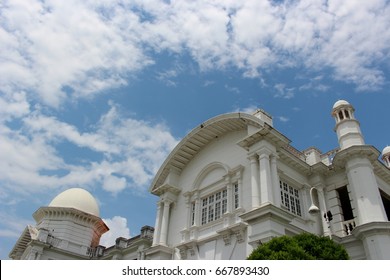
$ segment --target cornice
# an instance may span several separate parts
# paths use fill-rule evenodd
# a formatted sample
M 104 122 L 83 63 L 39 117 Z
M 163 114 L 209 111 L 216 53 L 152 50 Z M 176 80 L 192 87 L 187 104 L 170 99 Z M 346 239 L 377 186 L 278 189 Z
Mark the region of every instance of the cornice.
M 348 160 L 353 158 L 360 157 L 364 157 L 368 159 L 373 163 L 378 160 L 380 153 L 374 146 L 370 145 L 355 145 L 341 150 L 336 153 L 334 157 L 332 162 L 332 166 L 335 168 L 344 168 L 345 165 Z
M 382 222 L 376 221 L 378 222 L 372 222 L 357 226 L 353 229 L 352 234 L 353 235 L 360 239 L 362 239 L 368 237 L 372 235 L 382 234 L 386 234 L 390 236 L 390 222 Z
M 295 217 L 294 215 L 287 212 L 273 205 L 273 204 L 268 203 L 263 205 L 262 205 L 258 208 L 252 210 L 240 215 L 240 217 L 243 221 L 248 223 L 249 225 L 252 221 L 256 220 L 263 219 L 269 219 L 278 220 L 284 223 L 290 223 Z
M 262 140 L 267 140 L 272 143 L 276 145 L 276 147 L 282 147 L 287 145 L 292 141 L 288 139 L 288 138 L 266 123 L 264 123 L 264 126 L 259 129 L 259 130 L 252 134 L 239 141 L 237 144 L 238 145 L 248 151 L 250 147 L 256 143 L 257 143 Z
M 93 225 L 94 229 L 103 234 L 109 230 L 108 226 L 105 224 L 101 218 L 74 208 L 62 207 L 53 207 L 41 207 L 35 212 L 34 212 L 33 216 L 37 223 L 38 223 L 44 219 L 50 219 L 59 220 L 57 219 L 66 220 L 71 220 L 83 225 L 88 226 Z

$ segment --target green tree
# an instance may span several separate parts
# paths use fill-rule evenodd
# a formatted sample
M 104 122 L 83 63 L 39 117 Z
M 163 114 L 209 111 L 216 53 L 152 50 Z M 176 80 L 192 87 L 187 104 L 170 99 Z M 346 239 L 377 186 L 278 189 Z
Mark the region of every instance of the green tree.
M 268 242 L 259 246 L 258 248 L 254 249 L 247 259 L 250 260 L 345 260 L 349 259 L 348 254 L 343 246 L 334 242 L 334 241 L 327 237 L 322 237 L 308 233 L 304 233 L 294 236 L 287 236 L 275 237 Z

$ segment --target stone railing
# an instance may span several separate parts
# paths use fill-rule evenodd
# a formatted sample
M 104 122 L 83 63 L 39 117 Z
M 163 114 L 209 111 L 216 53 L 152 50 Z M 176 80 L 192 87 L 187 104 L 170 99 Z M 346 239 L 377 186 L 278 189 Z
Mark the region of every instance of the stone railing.
M 341 224 L 343 224 L 344 235 L 351 235 L 352 230 L 356 227 L 356 223 L 354 219 L 349 220 L 345 221 Z

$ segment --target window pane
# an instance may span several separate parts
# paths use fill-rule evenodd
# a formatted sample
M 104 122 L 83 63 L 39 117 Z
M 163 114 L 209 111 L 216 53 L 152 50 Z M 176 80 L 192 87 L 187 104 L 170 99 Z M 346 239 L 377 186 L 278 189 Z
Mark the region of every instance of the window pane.
M 221 202 L 217 202 L 215 205 L 215 219 L 219 219 L 221 216 Z
M 206 224 L 207 220 L 207 208 L 203 208 L 202 211 L 202 225 L 205 224 Z
M 226 213 L 227 209 L 227 200 L 225 199 L 223 200 L 222 201 L 222 213 Z
M 239 208 L 239 191 L 238 184 L 235 184 L 234 187 L 234 207 L 235 209 Z
M 195 223 L 195 202 L 193 202 L 191 206 L 191 225 L 194 225 Z
M 301 216 L 302 214 L 301 210 L 299 194 L 299 190 L 295 188 L 284 182 L 280 181 L 281 193 L 281 204 L 287 208 L 287 210 L 296 215 Z
M 214 210 L 213 206 L 209 206 L 208 211 L 209 211 L 208 216 L 208 222 L 210 222 L 214 220 Z
M 227 210 L 227 192 L 226 187 L 225 189 L 210 195 L 202 199 L 201 220 L 201 224 L 203 225 L 221 218 L 222 214 L 226 212 Z M 194 210 L 194 218 L 192 219 L 195 219 L 195 207 Z

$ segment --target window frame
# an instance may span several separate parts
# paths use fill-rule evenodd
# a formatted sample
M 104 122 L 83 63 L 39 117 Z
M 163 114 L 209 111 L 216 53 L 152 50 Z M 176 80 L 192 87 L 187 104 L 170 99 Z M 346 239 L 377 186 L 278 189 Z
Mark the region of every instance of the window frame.
M 227 202 L 228 198 L 227 189 L 227 185 L 219 190 L 201 198 L 201 205 L 200 209 L 201 217 L 200 225 L 202 226 L 218 220 L 222 218 L 227 212 Z
M 296 187 L 292 184 L 290 183 L 286 180 L 280 179 L 279 182 L 281 201 L 281 207 L 286 210 L 290 213 L 294 215 L 299 217 L 303 217 L 302 204 L 302 197 L 300 193 L 300 189 Z

